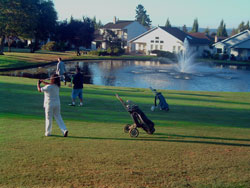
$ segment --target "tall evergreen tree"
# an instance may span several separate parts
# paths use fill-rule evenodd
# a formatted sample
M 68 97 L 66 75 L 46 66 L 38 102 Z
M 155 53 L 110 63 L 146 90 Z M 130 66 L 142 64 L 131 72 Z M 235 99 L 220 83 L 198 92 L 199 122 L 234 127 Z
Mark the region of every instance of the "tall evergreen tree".
M 145 9 L 143 5 L 139 4 L 136 8 L 136 13 L 135 20 L 137 21 L 144 26 L 151 26 L 151 22 L 152 22 L 149 17 L 149 15 L 148 15 L 146 10 Z
M 188 30 L 185 24 L 184 24 L 182 28 L 183 31 L 187 33 L 188 31 Z
M 165 27 L 171 27 L 171 24 L 169 18 L 168 18 L 166 22 Z
M 217 30 L 217 36 L 220 37 L 227 37 L 228 36 L 226 28 L 226 24 L 225 24 L 223 19 L 222 19 L 219 26 Z
M 246 27 L 244 28 L 249 30 L 250 29 L 249 22 L 250 21 L 248 21 L 245 26 Z
M 245 24 L 243 20 L 239 25 L 238 28 L 238 32 L 241 32 L 245 30 Z
M 191 33 L 198 32 L 199 28 L 198 19 L 197 17 L 194 21 L 193 26 L 191 32 L 193 32 Z

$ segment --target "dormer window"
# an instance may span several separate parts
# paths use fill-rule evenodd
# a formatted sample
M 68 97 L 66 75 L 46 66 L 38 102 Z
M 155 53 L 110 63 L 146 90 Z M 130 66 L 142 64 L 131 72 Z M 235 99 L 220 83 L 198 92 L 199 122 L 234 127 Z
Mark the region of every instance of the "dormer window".
M 155 37 L 155 39 L 159 39 L 159 37 Z

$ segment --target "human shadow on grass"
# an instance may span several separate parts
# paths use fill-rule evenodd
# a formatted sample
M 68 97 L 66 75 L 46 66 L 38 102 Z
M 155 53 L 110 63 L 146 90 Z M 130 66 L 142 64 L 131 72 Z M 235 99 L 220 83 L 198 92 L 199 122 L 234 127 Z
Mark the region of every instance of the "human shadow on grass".
M 122 141 L 137 141 L 137 142 L 141 141 L 146 142 L 144 141 L 151 142 L 168 142 L 181 143 L 200 144 L 209 144 L 214 145 L 229 146 L 248 147 L 250 147 L 250 144 L 231 143 L 220 142 L 212 141 L 203 141 L 185 140 L 181 140 L 173 139 L 170 137 L 166 137 L 165 139 L 156 137 L 155 138 L 149 137 L 151 138 L 146 137 L 130 138 L 121 138 L 103 137 L 93 137 L 85 136 L 87 137 L 75 136 L 69 136 L 65 139 L 69 138 L 70 139 L 75 139 L 94 140 L 103 140 Z M 64 138 L 63 136 L 59 135 L 51 135 L 51 137 L 57 137 Z

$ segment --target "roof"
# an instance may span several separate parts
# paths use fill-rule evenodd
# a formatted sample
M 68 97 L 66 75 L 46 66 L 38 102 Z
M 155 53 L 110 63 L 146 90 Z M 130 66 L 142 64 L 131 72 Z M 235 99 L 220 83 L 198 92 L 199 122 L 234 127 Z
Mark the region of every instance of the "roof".
M 103 28 L 108 29 L 122 29 L 126 27 L 128 25 L 134 22 L 135 21 L 121 20 L 119 21 L 118 21 L 114 24 L 115 23 L 111 22 L 103 26 Z
M 194 44 L 192 45 L 198 44 L 203 45 L 210 44 L 211 42 L 211 41 L 205 38 L 201 38 L 200 36 L 200 38 L 196 36 L 192 36 L 192 35 L 185 32 L 176 27 L 159 27 L 170 34 L 174 36 L 183 42 L 184 42 L 185 38 L 187 38 L 190 44 Z
M 250 30 L 245 30 L 241 32 L 226 39 L 219 42 L 227 46 L 228 47 L 233 47 L 241 43 L 250 39 Z M 215 45 L 218 44 L 217 42 Z

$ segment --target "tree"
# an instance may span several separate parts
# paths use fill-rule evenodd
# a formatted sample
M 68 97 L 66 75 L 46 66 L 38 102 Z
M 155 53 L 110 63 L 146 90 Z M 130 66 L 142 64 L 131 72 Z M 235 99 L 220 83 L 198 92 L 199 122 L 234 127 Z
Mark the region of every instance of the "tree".
M 226 29 L 226 25 L 223 20 L 224 19 L 222 19 L 219 26 L 217 30 L 217 36 L 220 37 L 228 37 L 227 30 Z
M 31 52 L 34 52 L 38 44 L 38 40 L 47 40 L 51 33 L 56 23 L 57 18 L 57 14 L 54 8 L 54 3 L 50 0 L 13 0 L 9 1 L 5 0 L 0 0 L 0 11 L 1 43 L 2 45 L 3 38 L 7 38 L 8 42 L 13 38 L 35 39 L 35 43 L 32 45 Z M 3 46 L 1 45 L 0 54 L 3 50 Z
M 51 0 L 39 0 L 39 1 L 37 4 L 37 12 L 36 23 L 32 30 L 29 31 L 31 32 L 27 32 L 27 38 L 34 39 L 34 43 L 31 46 L 31 52 L 34 52 L 38 49 L 39 41 L 43 41 L 46 42 L 55 32 L 56 25 L 57 21 L 57 12 L 55 11 L 54 4 Z
M 149 17 L 149 15 L 148 15 L 146 10 L 145 9 L 143 5 L 139 4 L 136 8 L 136 13 L 135 20 L 137 21 L 144 26 L 151 26 L 151 22 L 152 22 Z
M 245 24 L 243 20 L 239 25 L 238 28 L 238 32 L 241 32 L 245 30 Z
M 245 26 L 246 27 L 244 28 L 249 30 L 250 29 L 249 22 L 249 20 Z
M 76 51 L 79 51 L 79 47 L 83 46 L 87 48 L 91 47 L 91 42 L 93 41 L 94 37 L 95 26 L 93 20 L 87 17 L 83 17 L 83 19 L 82 20 L 78 20 L 71 17 L 69 22 L 65 21 L 61 22 L 59 22 L 56 28 L 56 34 L 52 39 L 58 42 L 60 42 L 67 43 L 70 48 L 73 46 L 75 47 Z
M 5 0 L 1 0 L 0 3 L 0 54 L 3 55 L 4 47 L 4 43 L 5 39 L 9 39 L 22 36 L 33 27 L 36 23 L 35 18 L 36 20 L 36 11 L 37 13 L 36 4 L 36 0 L 13 0 L 9 1 Z
M 182 28 L 182 31 L 186 32 L 187 34 L 188 32 L 188 30 L 185 24 L 184 24 Z
M 197 17 L 194 21 L 193 26 L 191 31 L 192 33 L 197 32 L 198 32 L 199 28 L 198 20 Z
M 165 27 L 171 27 L 171 24 L 169 18 L 168 18 L 166 22 Z
M 205 34 L 208 35 L 210 34 L 210 31 L 208 26 L 204 31 Z
M 97 30 L 104 25 L 102 23 L 100 20 L 97 22 L 95 15 L 92 20 L 92 21 L 94 25 L 95 30 Z
M 237 29 L 233 28 L 231 33 L 231 37 L 232 36 L 238 33 Z

